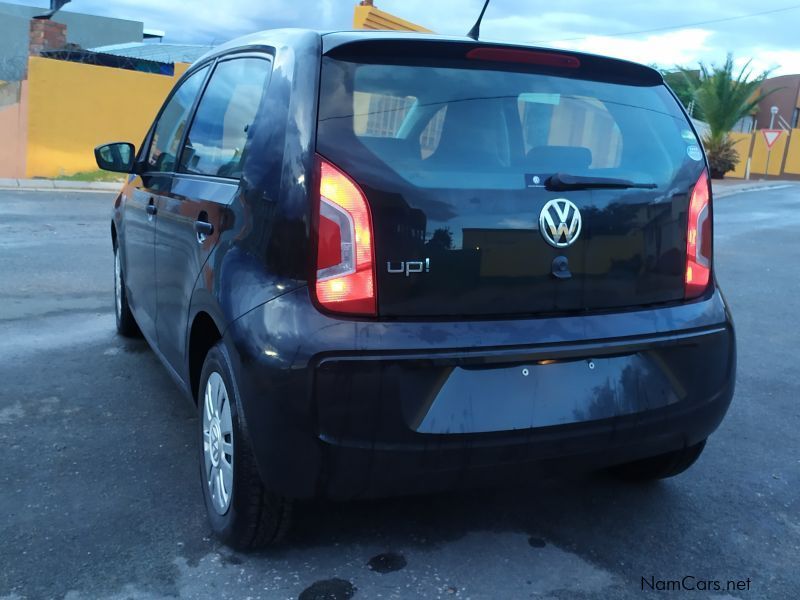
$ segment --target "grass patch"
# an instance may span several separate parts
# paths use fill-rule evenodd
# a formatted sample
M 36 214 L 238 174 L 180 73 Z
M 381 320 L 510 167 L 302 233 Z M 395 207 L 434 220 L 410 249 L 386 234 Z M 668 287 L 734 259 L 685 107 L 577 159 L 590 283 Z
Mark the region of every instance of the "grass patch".
M 58 177 L 58 179 L 70 181 L 93 182 L 123 182 L 127 176 L 123 174 L 99 170 L 95 171 L 73 173 L 72 175 L 65 175 Z

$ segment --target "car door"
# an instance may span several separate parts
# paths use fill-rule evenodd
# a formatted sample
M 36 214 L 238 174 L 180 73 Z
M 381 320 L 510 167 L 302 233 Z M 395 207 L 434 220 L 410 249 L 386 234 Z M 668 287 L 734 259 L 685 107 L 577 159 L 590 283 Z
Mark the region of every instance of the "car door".
M 164 105 L 145 143 L 138 167 L 138 174 L 132 183 L 133 189 L 125 208 L 124 252 L 125 262 L 124 269 L 128 291 L 128 299 L 139 327 L 151 342 L 156 344 L 157 294 L 155 263 L 155 245 L 159 198 L 168 192 L 179 148 L 188 119 L 209 68 L 205 67 L 191 75 L 177 86 Z
M 159 217 L 156 235 L 156 279 L 158 290 L 158 341 L 161 352 L 177 373 L 183 372 L 188 312 L 193 290 L 202 268 L 226 227 L 226 217 L 238 191 L 244 157 L 247 151 L 249 134 L 269 79 L 271 64 L 268 55 L 240 54 L 219 59 L 198 103 L 187 134 L 184 139 L 178 166 L 173 176 L 169 192 L 160 196 L 158 209 Z
M 155 327 L 155 299 L 153 282 L 155 278 L 154 259 L 155 226 L 156 210 L 153 186 L 158 186 L 158 181 L 148 180 L 149 188 L 143 187 L 141 178 L 137 178 L 131 193 L 125 202 L 123 226 L 125 231 L 121 238 L 123 269 L 128 301 L 140 330 L 150 339 L 154 339 Z

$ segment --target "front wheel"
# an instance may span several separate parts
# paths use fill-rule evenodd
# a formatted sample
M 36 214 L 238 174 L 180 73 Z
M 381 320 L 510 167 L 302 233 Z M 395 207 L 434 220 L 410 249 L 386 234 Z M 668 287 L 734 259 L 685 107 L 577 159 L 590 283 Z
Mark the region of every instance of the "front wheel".
M 609 470 L 612 474 L 622 479 L 633 481 L 645 481 L 668 478 L 682 473 L 694 464 L 701 454 L 706 444 L 706 439 L 699 443 L 679 450 L 632 462 L 614 466 Z
M 201 480 L 207 513 L 212 530 L 225 543 L 237 549 L 248 550 L 264 547 L 279 542 L 289 528 L 292 504 L 290 500 L 267 490 L 258 473 L 245 425 L 240 412 L 237 394 L 225 346 L 220 342 L 209 351 L 204 363 L 198 395 L 198 405 L 200 428 L 200 462 Z

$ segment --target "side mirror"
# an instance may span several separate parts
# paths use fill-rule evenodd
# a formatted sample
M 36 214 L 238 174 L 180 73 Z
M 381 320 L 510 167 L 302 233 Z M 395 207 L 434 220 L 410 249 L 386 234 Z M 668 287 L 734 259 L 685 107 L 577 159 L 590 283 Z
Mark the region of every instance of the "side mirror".
M 129 173 L 133 171 L 135 156 L 135 148 L 133 144 L 126 142 L 117 142 L 97 146 L 94 150 L 95 157 L 97 164 L 101 169 L 114 172 Z

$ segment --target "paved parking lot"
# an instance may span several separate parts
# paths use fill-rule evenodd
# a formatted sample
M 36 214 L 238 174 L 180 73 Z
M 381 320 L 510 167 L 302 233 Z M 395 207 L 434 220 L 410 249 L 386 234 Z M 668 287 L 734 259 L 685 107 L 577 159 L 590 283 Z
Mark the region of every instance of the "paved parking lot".
M 699 589 L 690 598 L 796 598 L 800 592 L 800 376 L 798 357 L 800 310 L 800 185 L 728 196 L 716 203 L 718 275 L 734 313 L 739 341 L 739 377 L 731 412 L 695 467 L 677 479 L 646 486 L 624 485 L 601 475 L 573 477 L 526 486 L 426 497 L 340 504 L 310 503 L 299 506 L 296 529 L 283 547 L 254 555 L 235 554 L 212 539 L 205 521 L 194 454 L 195 416 L 144 342 L 124 340 L 114 334 L 109 226 L 110 194 L 0 191 L 0 566 L 0 598 L 238 598 L 632 598 L 641 596 L 643 581 L 683 580 Z M 702 591 L 706 580 L 741 580 L 751 591 Z

